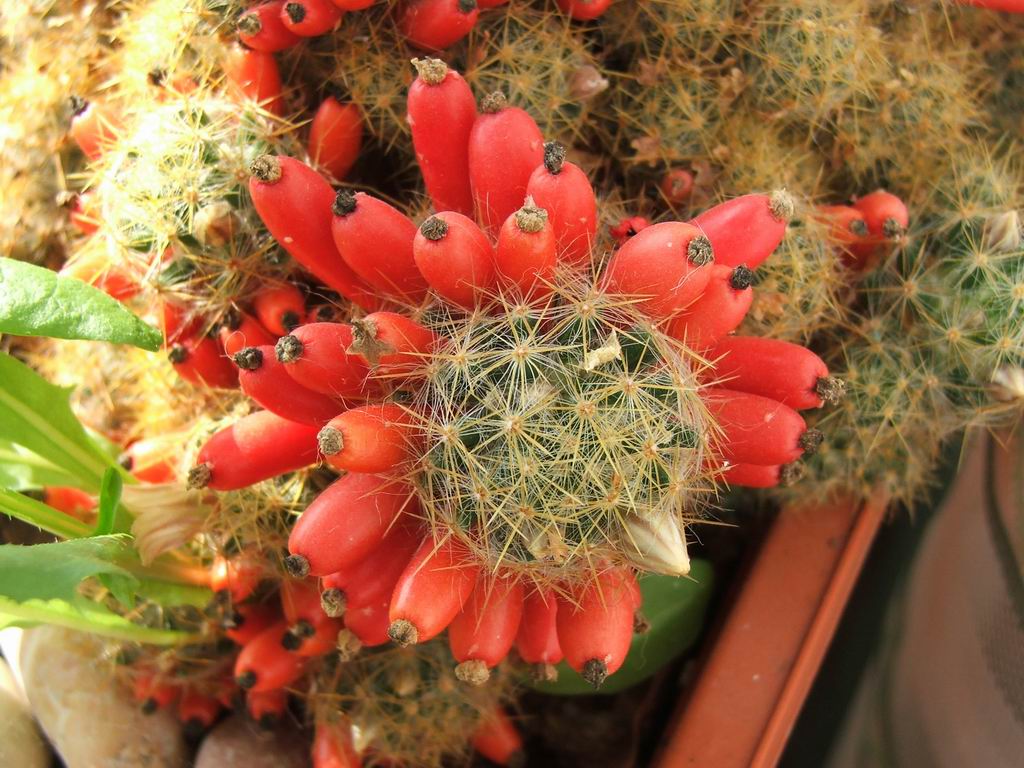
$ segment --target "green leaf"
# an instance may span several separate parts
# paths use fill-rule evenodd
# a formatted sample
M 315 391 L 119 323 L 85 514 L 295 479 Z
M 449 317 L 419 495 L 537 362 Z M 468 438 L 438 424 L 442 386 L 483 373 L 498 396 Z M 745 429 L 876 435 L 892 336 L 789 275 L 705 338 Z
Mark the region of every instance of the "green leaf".
M 614 694 L 645 680 L 690 647 L 697 638 L 703 625 L 705 611 L 711 595 L 714 582 L 712 567 L 707 561 L 693 560 L 689 577 L 681 578 L 668 576 L 650 575 L 641 578 L 640 583 L 643 599 L 642 609 L 651 626 L 647 633 L 635 635 L 627 659 L 621 668 L 607 679 L 597 693 L 602 694 Z M 558 665 L 558 680 L 553 683 L 533 683 L 531 687 L 541 692 L 560 695 L 594 694 L 595 690 L 564 662 Z
M 127 536 L 102 536 L 29 546 L 11 545 L 0 546 L 0 596 L 16 602 L 59 599 L 70 603 L 89 602 L 79 594 L 78 586 L 84 579 L 104 574 L 112 574 L 134 579 L 130 572 L 115 562 L 135 557 Z
M 0 625 L 15 624 L 22 626 L 43 623 L 57 624 L 110 637 L 148 643 L 175 644 L 190 640 L 194 636 L 184 632 L 139 626 L 80 594 L 79 586 L 85 578 L 96 578 L 106 584 L 123 604 L 133 607 L 136 597 L 143 596 L 165 604 L 184 604 L 205 605 L 212 595 L 206 589 L 138 578 L 120 563 L 131 564 L 137 562 L 137 555 L 130 546 L 128 536 L 119 535 L 77 539 L 58 543 L 29 546 L 0 545 Z
M 102 478 L 108 467 L 117 466 L 115 461 L 105 454 L 89 437 L 71 410 L 69 402 L 70 390 L 52 385 L 25 365 L 8 354 L 0 352 L 0 440 L 22 446 L 75 478 L 79 482 L 67 484 L 75 485 L 94 493 L 99 491 Z
M 33 453 L 11 442 L 0 440 L 0 486 L 15 490 L 39 489 L 48 486 L 61 486 L 74 485 L 76 481 L 74 477 Z
M 41 502 L 7 488 L 0 488 L 0 512 L 56 535 L 68 539 L 72 539 L 90 536 L 91 530 L 87 525 Z
M 135 593 L 140 597 L 167 607 L 190 605 L 202 609 L 209 605 L 213 597 L 213 593 L 209 588 L 186 584 L 182 584 L 152 579 L 142 578 Z
M 123 617 L 109 611 L 99 604 L 86 602 L 78 606 L 73 606 L 63 601 L 30 601 L 18 603 L 0 597 L 0 628 L 7 626 L 29 627 L 41 624 L 53 624 L 114 639 L 159 645 L 177 645 L 196 639 L 195 635 L 183 631 L 153 628 L 136 625 Z
M 8 258 L 0 258 L 0 332 L 25 336 L 43 336 L 55 338 L 105 341 L 136 346 L 151 351 L 157 351 L 163 341 L 160 331 L 148 325 L 129 311 L 116 299 L 80 280 L 60 276 L 51 270 Z
M 113 532 L 117 509 L 120 502 L 123 484 L 120 473 L 113 468 L 108 468 L 103 477 L 97 512 L 97 523 L 94 536 L 105 536 Z

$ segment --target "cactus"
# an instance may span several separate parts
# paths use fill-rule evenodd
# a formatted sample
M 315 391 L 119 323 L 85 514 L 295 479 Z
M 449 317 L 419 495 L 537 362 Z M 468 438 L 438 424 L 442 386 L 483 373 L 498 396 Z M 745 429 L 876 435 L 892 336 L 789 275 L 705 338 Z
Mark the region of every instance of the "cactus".
M 546 138 L 584 146 L 592 128 L 590 113 L 602 108 L 609 80 L 598 59 L 575 31 L 566 16 L 556 13 L 543 13 L 513 7 L 508 14 L 484 15 L 468 40 L 465 58 L 467 63 L 466 78 L 478 94 L 498 90 L 516 95 L 519 105 L 535 116 Z
M 823 330 L 831 329 L 844 320 L 843 294 L 849 276 L 842 268 L 828 239 L 828 230 L 809 204 L 805 203 L 798 208 L 798 212 L 779 248 L 757 272 L 757 286 L 752 307 L 743 327 L 746 332 L 808 344 Z
M 303 461 L 265 462 L 252 486 L 214 492 L 202 452 L 211 437 L 252 416 L 253 404 L 240 392 L 183 382 L 163 355 L 55 342 L 14 342 L 19 353 L 55 383 L 77 387 L 72 403 L 85 424 L 125 447 L 139 437 L 174 436 L 174 482 L 125 487 L 143 568 L 165 551 L 205 571 L 247 561 L 257 572 L 245 590 L 222 589 L 204 610 L 140 598 L 122 606 L 104 586 L 89 581 L 84 593 L 143 626 L 194 633 L 182 647 L 110 646 L 135 660 L 117 668 L 147 702 L 165 687 L 210 698 L 230 679 L 246 614 L 283 623 L 291 590 L 316 588 L 295 578 L 304 565 L 294 534 L 340 486 L 402 483 L 402 504 L 387 505 L 401 531 L 371 530 L 367 561 L 414 570 L 395 577 L 414 594 L 419 565 L 430 563 L 428 587 L 459 585 L 430 632 L 456 620 L 459 667 L 444 638 L 393 648 L 385 637 L 412 643 L 423 606 L 413 599 L 372 606 L 379 647 L 360 648 L 353 628 L 338 632 L 352 573 L 323 573 L 329 621 L 293 620 L 266 645 L 288 662 L 289 687 L 308 721 L 351 737 L 363 760 L 431 766 L 465 758 L 467 735 L 513 696 L 516 669 L 469 653 L 473 617 L 486 614 L 491 587 L 505 579 L 506 604 L 547 596 L 557 604 L 535 639 L 561 642 L 566 660 L 595 684 L 615 669 L 635 615 L 635 572 L 685 573 L 691 529 L 735 499 L 726 485 L 792 483 L 760 495 L 780 501 L 882 491 L 911 507 L 934 477 L 944 446 L 972 427 L 1017 419 L 1024 396 L 1022 170 L 1004 157 L 1020 134 L 1020 20 L 978 9 L 923 3 L 617 1 L 596 21 L 571 20 L 551 3 L 511 2 L 482 10 L 475 30 L 439 55 L 480 93 L 501 90 L 541 126 L 526 138 L 560 139 L 595 187 L 599 222 L 589 260 L 548 270 L 558 257 L 541 252 L 540 282 L 517 289 L 496 255 L 493 281 L 459 265 L 417 180 L 405 112 L 413 51 L 397 31 L 392 3 L 347 12 L 339 28 L 273 55 L 284 82 L 282 98 L 261 108 L 240 98 L 226 58 L 243 5 L 233 0 L 148 0 L 109 7 L 43 0 L 7 11 L 0 23 L 1 247 L 20 258 L 119 275 L 130 285 L 101 282 L 139 314 L 158 321 L 166 301 L 193 323 L 167 346 L 198 345 L 225 368 L 226 336 L 209 337 L 227 313 L 262 329 L 255 294 L 289 281 L 311 319 L 332 320 L 346 360 L 343 416 L 289 431 Z M 361 232 L 362 244 L 382 242 L 386 220 L 427 241 L 419 254 L 390 237 L 387 276 L 366 252 L 347 253 L 332 219 L 318 233 L 316 259 L 348 265 L 380 290 L 356 307 L 301 275 L 269 233 L 245 185 L 252 160 L 267 153 L 302 161 L 306 121 L 327 92 L 360 107 L 369 137 L 346 184 L 380 192 L 396 209 Z M 745 314 L 739 340 L 813 346 L 832 372 L 800 384 L 802 397 L 847 395 L 801 420 L 775 402 L 775 412 L 802 429 L 790 452 L 824 445 L 805 459 L 725 462 L 739 443 L 729 408 L 759 403 L 715 377 L 727 367 L 692 319 Z M 719 280 L 661 315 L 642 285 L 615 286 L 613 265 L 646 228 L 686 220 L 718 201 L 785 187 L 790 195 L 766 197 L 750 238 L 789 227 L 770 260 L 735 245 L 733 226 L 710 230 L 690 254 Z M 852 203 L 881 185 L 908 203 L 912 226 L 859 260 L 841 252 L 823 203 Z M 120 131 L 89 161 L 65 138 L 73 95 L 117 108 Z M 76 235 L 56 199 L 64 191 L 90 193 L 98 231 Z M 280 400 L 304 386 L 300 338 L 281 345 Z M 474 180 L 517 205 L 528 181 L 506 179 L 513 163 L 497 162 Z M 513 219 L 523 260 L 536 255 L 523 244 L 559 217 L 540 213 L 536 199 Z M 435 340 L 401 360 L 402 333 L 388 337 L 376 320 L 390 311 L 392 330 L 419 327 Z M 669 169 L 693 174 L 692 190 L 672 201 L 659 187 Z M 491 242 L 466 217 L 449 225 L 485 253 Z M 398 305 L 387 303 L 392 276 L 415 284 Z M 341 393 L 322 377 L 305 381 L 319 401 Z M 273 705 L 249 706 L 254 715 L 284 711 L 288 696 L 278 689 Z M 325 653 L 299 663 L 286 654 L 312 643 Z M 642 260 L 628 283 L 671 266 Z M 609 649 L 589 647 L 593 627 L 609 630 Z M 334 212 L 341 219 L 364 196 L 345 195 Z M 381 472 L 368 480 L 345 462 L 358 460 Z M 347 544 L 310 537 L 334 556 Z M 515 604 L 493 622 L 519 615 Z M 561 169 L 560 149 L 545 159 Z
M 258 278 L 281 275 L 283 259 L 255 218 L 241 187 L 244 171 L 252 159 L 267 148 L 284 146 L 273 124 L 249 110 L 238 114 L 238 107 L 222 98 L 190 95 L 184 99 L 140 103 L 125 132 L 106 153 L 90 187 L 99 198 L 102 224 L 99 234 L 112 262 L 129 268 L 141 281 L 161 284 L 175 292 L 193 295 L 196 310 L 224 311 L 226 302 L 252 290 Z
M 823 491 L 851 488 L 866 494 L 879 486 L 895 498 L 910 505 L 933 478 L 942 442 L 971 426 L 1004 422 L 1019 413 L 1020 401 L 1006 385 L 1024 362 L 1024 326 L 1021 322 L 1024 268 L 1019 211 L 1024 200 L 1017 168 L 977 149 L 949 163 L 947 178 L 938 187 L 930 215 L 913 227 L 906 246 L 892 255 L 881 268 L 866 277 L 862 291 L 868 303 L 850 327 L 839 326 L 825 345 L 837 351 L 832 365 L 848 384 L 848 399 L 839 409 L 823 416 L 817 425 L 834 436 L 829 446 L 809 463 L 809 475 L 804 482 L 822 486 Z
M 677 529 L 698 516 L 712 482 L 703 465 L 715 432 L 699 397 L 697 377 L 702 366 L 626 302 L 594 291 L 578 279 L 562 282 L 547 306 L 532 307 L 505 295 L 498 314 L 475 313 L 466 319 L 442 311 L 428 319 L 428 327 L 450 340 L 427 364 L 425 386 L 417 393 L 413 409 L 431 416 L 420 426 L 430 444 L 415 480 L 432 529 L 457 532 L 491 569 L 519 570 L 538 581 L 570 578 L 596 559 L 645 563 L 630 529 L 638 521 L 672 520 Z
M 28 261 L 60 263 L 67 243 L 64 229 L 74 197 L 72 176 L 80 164 L 80 156 L 74 151 L 58 152 L 70 118 L 68 92 L 85 92 L 96 86 L 89 65 L 103 49 L 99 31 L 109 20 L 105 8 L 75 11 L 71 3 L 44 2 L 5 9 L 0 22 L 0 51 L 4 57 L 0 76 L 0 125 L 4 125 L 0 146 L 0 254 Z M 53 19 L 62 19 L 64 23 L 53 23 Z
M 838 4 L 813 0 L 799 0 L 795 2 L 760 4 L 738 45 L 740 49 L 740 65 L 750 78 L 749 98 L 753 107 L 772 118 L 789 122 L 798 121 L 810 130 L 818 129 L 838 109 L 856 96 L 865 95 L 884 59 L 878 30 L 865 24 L 866 3 L 852 2 Z
M 319 675 L 308 705 L 317 720 L 350 729 L 355 751 L 366 754 L 367 765 L 391 763 L 428 768 L 439 765 L 445 760 L 466 759 L 469 749 L 467 738 L 489 713 L 509 697 L 511 680 L 508 674 L 495 674 L 487 686 L 468 686 L 458 681 L 453 673 L 454 661 L 444 639 L 407 649 L 391 647 L 367 649 L 354 658 L 327 665 Z

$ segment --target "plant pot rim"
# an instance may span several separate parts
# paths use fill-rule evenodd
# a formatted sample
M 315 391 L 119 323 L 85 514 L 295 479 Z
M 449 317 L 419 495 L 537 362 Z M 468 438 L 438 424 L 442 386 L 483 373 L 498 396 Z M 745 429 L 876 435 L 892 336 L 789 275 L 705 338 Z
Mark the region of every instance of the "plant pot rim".
M 659 768 L 710 766 L 717 768 L 767 767 L 777 764 L 801 708 L 807 696 L 888 506 L 888 498 L 880 493 L 865 501 L 848 499 L 827 503 L 811 503 L 782 510 L 767 534 L 742 585 L 700 665 L 696 678 L 665 732 L 662 748 L 653 765 Z

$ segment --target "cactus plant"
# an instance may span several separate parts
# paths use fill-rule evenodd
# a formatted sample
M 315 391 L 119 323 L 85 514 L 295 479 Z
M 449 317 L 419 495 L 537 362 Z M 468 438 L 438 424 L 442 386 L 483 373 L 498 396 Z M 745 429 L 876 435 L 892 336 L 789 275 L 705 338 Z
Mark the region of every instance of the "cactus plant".
M 8 347 L 59 386 L 78 386 L 71 403 L 82 422 L 123 448 L 127 466 L 115 531 L 135 533 L 135 568 L 179 582 L 172 594 L 92 579 L 81 587 L 123 639 L 117 675 L 136 688 L 140 704 L 172 706 L 196 728 L 209 726 L 236 677 L 250 687 L 244 708 L 263 721 L 300 711 L 316 730 L 313 759 L 432 765 L 465 756 L 470 732 L 482 754 L 502 762 L 522 747 L 499 707 L 510 703 L 520 670 L 502 660 L 513 644 L 542 679 L 563 659 L 593 685 L 616 673 L 638 615 L 637 573 L 685 574 L 697 527 L 743 496 L 780 501 L 882 491 L 911 506 L 934 476 L 942 445 L 968 428 L 1017 418 L 1023 389 L 1021 169 L 1006 159 L 1018 134 L 1019 20 L 978 8 L 867 2 L 498 2 L 460 3 L 461 27 L 443 40 L 389 3 L 337 0 L 319 19 L 274 17 L 297 30 L 264 45 L 235 0 L 81 5 L 45 0 L 4 12 L 0 245 L 16 257 L 50 264 L 99 286 L 164 331 L 164 354 L 5 337 Z M 109 525 L 109 488 L 86 520 L 40 517 L 64 537 Z M 891 193 L 907 204 L 909 226 L 887 227 L 870 208 Z M 319 111 L 349 120 L 337 157 L 323 157 L 326 130 Z M 418 3 L 440 18 L 455 6 Z

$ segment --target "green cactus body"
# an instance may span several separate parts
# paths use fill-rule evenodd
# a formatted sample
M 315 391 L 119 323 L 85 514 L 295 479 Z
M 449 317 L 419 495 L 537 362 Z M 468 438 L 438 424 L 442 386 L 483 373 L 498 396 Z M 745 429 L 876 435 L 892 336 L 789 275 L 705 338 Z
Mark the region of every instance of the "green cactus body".
M 656 526 L 667 520 L 679 530 L 699 513 L 712 483 L 702 464 L 714 440 L 714 429 L 699 399 L 697 375 L 703 364 L 649 324 L 628 302 L 571 284 L 541 305 L 525 305 L 505 296 L 506 313 L 455 317 L 441 313 L 429 319 L 431 327 L 449 340 L 428 365 L 426 384 L 418 394 L 417 411 L 429 414 L 423 424 L 430 445 L 416 479 L 432 527 L 457 533 L 492 567 L 521 568 L 537 581 L 572 578 L 588 572 L 598 560 L 644 559 L 631 539 L 630 526 L 636 520 Z

